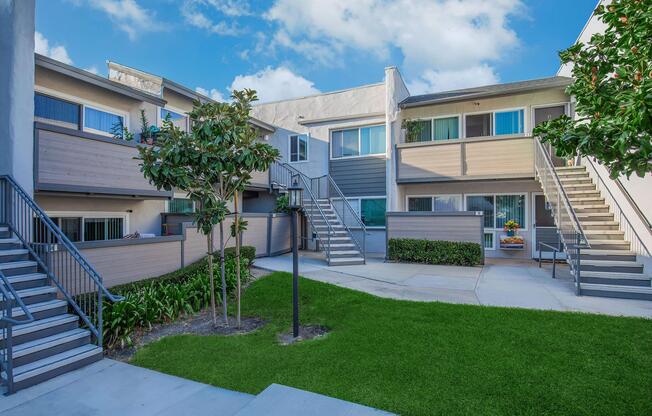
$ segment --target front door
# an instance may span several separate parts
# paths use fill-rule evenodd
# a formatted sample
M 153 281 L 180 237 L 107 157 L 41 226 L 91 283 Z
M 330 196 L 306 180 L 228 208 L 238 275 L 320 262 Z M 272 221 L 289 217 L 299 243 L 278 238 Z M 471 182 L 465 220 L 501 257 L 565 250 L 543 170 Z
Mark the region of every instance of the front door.
M 538 258 L 539 254 L 539 241 L 551 246 L 561 248 L 561 242 L 551 212 L 547 205 L 543 194 L 538 193 L 533 195 L 533 233 L 533 237 L 532 254 L 533 258 Z M 542 245 L 542 258 L 548 259 L 552 259 L 552 250 Z M 556 258 L 565 258 L 563 253 L 558 253 Z
M 546 121 L 558 118 L 566 113 L 566 104 L 561 104 L 557 105 L 542 107 L 538 107 L 534 108 L 534 126 Z M 543 145 L 546 146 L 552 160 L 554 166 L 558 167 L 567 166 L 567 160 L 556 156 L 554 147 L 547 143 Z

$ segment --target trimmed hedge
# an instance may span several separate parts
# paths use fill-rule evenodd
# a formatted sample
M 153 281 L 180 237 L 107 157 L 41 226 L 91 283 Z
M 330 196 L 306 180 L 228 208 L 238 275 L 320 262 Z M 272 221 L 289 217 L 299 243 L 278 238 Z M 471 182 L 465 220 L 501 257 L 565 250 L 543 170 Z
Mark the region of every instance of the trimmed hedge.
M 413 239 L 398 239 L 394 238 L 389 240 L 388 245 L 388 259 L 396 261 L 432 264 L 474 266 L 482 263 L 482 249 L 480 245 L 476 243 L 466 242 L 457 242 L 434 240 L 436 241 Z
M 171 273 L 154 278 L 147 279 L 111 288 L 111 292 L 126 297 L 123 301 L 115 303 L 104 301 L 104 326 L 103 330 L 104 346 L 111 348 L 119 345 L 123 347 L 132 344 L 133 334 L 140 329 L 148 329 L 154 324 L 175 320 L 183 314 L 193 314 L 210 305 L 210 283 L 206 258 Z M 232 293 L 236 286 L 236 267 L 235 250 L 229 250 L 225 255 L 225 264 L 227 293 Z M 241 281 L 245 284 L 251 277 L 249 268 L 255 255 L 255 247 L 241 247 Z M 219 268 L 219 253 L 216 254 L 214 264 L 216 300 L 221 303 L 221 282 Z

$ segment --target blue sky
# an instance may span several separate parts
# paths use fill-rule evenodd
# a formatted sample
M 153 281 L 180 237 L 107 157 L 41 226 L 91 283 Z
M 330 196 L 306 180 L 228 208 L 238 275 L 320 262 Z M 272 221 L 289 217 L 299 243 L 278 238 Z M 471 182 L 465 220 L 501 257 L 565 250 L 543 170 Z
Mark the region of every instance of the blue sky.
M 36 51 L 82 68 L 106 74 L 106 59 L 166 77 L 215 97 L 228 97 L 230 88 L 251 87 L 257 89 L 262 100 L 267 101 L 347 88 L 382 81 L 384 66 L 398 66 L 412 94 L 555 75 L 559 64 L 556 52 L 573 44 L 597 0 L 200 0 L 36 0 Z

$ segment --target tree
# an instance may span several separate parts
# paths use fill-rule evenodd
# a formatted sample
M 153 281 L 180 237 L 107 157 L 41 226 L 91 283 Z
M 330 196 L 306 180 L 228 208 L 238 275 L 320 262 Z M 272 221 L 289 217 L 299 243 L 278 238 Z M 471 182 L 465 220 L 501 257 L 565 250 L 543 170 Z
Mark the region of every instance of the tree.
M 534 130 L 534 134 L 540 136 L 542 141 L 549 142 L 557 149 L 558 156 L 571 157 L 578 154 L 594 157 L 609 169 L 612 179 L 625 174 L 628 178 L 633 172 L 642 177 L 652 170 L 651 158 L 652 150 L 651 136 L 652 132 L 652 3 L 648 0 L 616 0 L 607 6 L 599 5 L 593 13 L 607 25 L 605 32 L 594 34 L 587 44 L 577 43 L 559 54 L 563 64 L 572 64 L 573 83 L 567 88 L 567 92 L 576 98 L 576 119 L 565 117 L 543 123 Z
M 233 103 L 210 102 L 202 104 L 197 101 L 189 115 L 192 127 L 190 132 L 184 132 L 168 120 L 164 121 L 155 146 L 139 146 L 142 173 L 156 188 L 168 190 L 177 189 L 187 193 L 188 197 L 196 203 L 195 221 L 199 230 L 207 237 L 207 256 L 211 289 L 211 304 L 214 324 L 217 324 L 213 264 L 213 232 L 215 225 L 220 224 L 221 238 L 221 259 L 222 301 L 225 323 L 228 324 L 224 253 L 223 222 L 229 211 L 227 204 L 234 196 L 236 191 L 243 189 L 250 180 L 252 171 L 265 171 L 278 156 L 278 151 L 267 144 L 256 141 L 256 132 L 249 122 L 252 101 L 257 98 L 253 90 L 233 91 Z

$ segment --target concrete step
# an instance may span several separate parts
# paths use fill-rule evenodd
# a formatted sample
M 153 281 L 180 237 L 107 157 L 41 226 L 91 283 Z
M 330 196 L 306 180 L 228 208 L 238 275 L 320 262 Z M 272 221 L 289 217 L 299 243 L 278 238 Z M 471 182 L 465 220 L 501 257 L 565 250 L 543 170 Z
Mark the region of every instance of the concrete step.
M 14 366 L 22 366 L 38 360 L 64 352 L 90 343 L 91 339 L 91 335 L 90 331 L 80 328 L 74 329 L 38 339 L 18 345 L 13 349 L 13 358 Z
M 21 274 L 34 273 L 37 271 L 37 263 L 34 261 L 27 260 L 23 261 L 16 261 L 0 263 L 0 271 L 2 271 L 5 276 L 12 276 Z
M 17 295 L 19 296 L 25 305 L 44 302 L 55 299 L 57 288 L 50 286 L 40 286 L 42 287 L 28 288 L 29 289 L 16 290 Z M 0 294 L 0 307 L 5 308 L 5 300 L 4 296 Z M 11 300 L 11 304 L 15 307 L 17 305 L 12 294 L 9 292 L 9 299 Z
M 353 258 L 359 258 L 361 257 L 361 253 L 359 251 L 355 250 L 349 250 L 345 251 L 331 251 L 330 254 L 331 259 Z
M 304 416 L 308 415 L 315 416 L 388 416 L 392 414 L 383 411 L 353 403 L 298 389 L 277 384 L 272 384 L 237 412 L 234 416 Z
M 22 246 L 22 242 L 16 237 L 8 237 L 6 238 L 0 238 L 0 250 L 7 249 L 14 249 L 23 248 Z
M 559 177 L 560 181 L 562 185 L 579 183 L 577 184 L 593 183 L 592 179 L 587 175 L 588 176 L 563 176 Z
M 334 266 L 355 265 L 359 265 L 364 264 L 364 258 L 362 257 L 348 257 L 344 258 L 331 258 L 329 262 L 329 266 Z
M 581 205 L 573 206 L 573 210 L 578 214 L 589 213 L 602 213 L 606 214 L 609 213 L 609 207 L 604 204 L 598 204 L 596 205 Z M 579 220 L 579 215 L 578 218 Z
M 27 324 L 15 325 L 13 329 L 13 343 L 16 345 L 74 329 L 78 328 L 79 319 L 76 315 L 68 314 L 63 314 L 42 319 Z M 4 334 L 0 330 L 0 347 L 4 346 Z
M 629 251 L 631 245 L 629 242 L 622 240 L 611 240 L 593 239 L 589 238 L 588 241 L 591 249 L 606 250 L 620 250 Z
M 576 215 L 579 221 L 611 221 L 614 219 L 614 215 L 609 212 L 600 212 L 596 213 L 586 212 L 579 212 L 578 213 L 576 209 Z
M 68 301 L 54 299 L 49 301 L 34 303 L 26 306 L 36 320 L 63 314 L 67 313 Z M 14 307 L 12 310 L 12 317 L 15 319 L 22 319 L 25 317 L 25 313 L 21 307 Z M 0 312 L 0 317 L 4 317 L 6 312 L 4 310 Z
M 577 184 L 569 183 L 564 183 L 563 186 L 567 194 L 570 192 L 583 191 L 594 191 L 598 192 L 595 185 L 592 183 L 575 183 Z
M 615 221 L 580 221 L 583 230 L 619 230 L 619 223 Z
M 357 246 L 352 242 L 348 242 L 350 243 L 334 243 L 330 245 L 333 250 L 338 249 L 354 248 Z M 321 241 L 321 245 L 325 247 L 329 247 L 327 241 Z
M 28 364 L 14 368 L 14 385 L 16 390 L 20 390 L 39 383 L 57 376 L 85 366 L 93 362 L 99 361 L 103 355 L 102 348 L 91 344 L 87 344 Z M 6 380 L 6 375 L 3 371 L 2 378 Z
M 600 197 L 578 197 L 576 198 L 569 198 L 570 203 L 574 207 L 580 205 L 605 205 L 605 201 L 604 198 Z
M 589 240 L 593 239 L 600 240 L 624 240 L 624 232 L 620 230 L 596 230 L 590 229 L 588 230 L 584 230 L 585 235 Z
M 589 249 L 585 249 L 580 251 L 581 259 L 594 260 L 604 260 L 627 261 L 636 261 L 636 253 L 630 251 L 622 250 L 611 250 Z
M 25 289 L 42 286 L 46 284 L 47 280 L 47 275 L 43 273 L 30 273 L 26 274 L 22 274 L 10 276 L 6 276 L 12 286 L 17 290 Z
M 651 287 L 650 278 L 640 273 L 609 272 L 595 271 L 581 271 L 581 283 L 608 284 L 628 286 Z
M 585 171 L 581 171 L 577 170 L 579 171 L 557 171 L 557 175 L 560 179 L 564 178 L 575 177 L 589 177 L 589 173 Z
M 581 165 L 577 166 L 563 166 L 555 167 L 555 170 L 559 172 L 567 172 L 582 171 L 586 171 L 586 167 Z
M 575 198 L 597 198 L 601 197 L 601 196 L 600 192 L 596 190 L 574 189 L 567 189 L 569 190 L 565 190 L 567 197 L 568 195 L 569 200 Z
M 582 295 L 589 296 L 594 296 L 616 298 L 634 299 L 643 300 L 652 300 L 652 288 L 621 285 L 605 284 L 580 283 L 580 290 Z
M 633 261 L 611 260 L 581 259 L 580 262 L 580 269 L 588 271 L 612 272 L 619 273 L 643 273 L 643 265 Z

